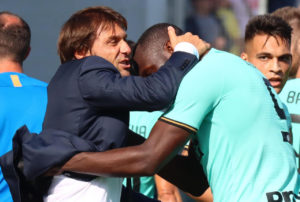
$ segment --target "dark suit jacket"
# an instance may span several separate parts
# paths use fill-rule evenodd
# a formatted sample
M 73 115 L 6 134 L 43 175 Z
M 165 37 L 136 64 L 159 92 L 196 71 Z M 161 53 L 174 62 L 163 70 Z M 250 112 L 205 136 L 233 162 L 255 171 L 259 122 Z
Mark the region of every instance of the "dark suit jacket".
M 4 176 L 8 182 L 15 202 L 23 198 L 21 186 L 24 186 L 19 182 L 24 180 L 31 181 L 37 180 L 45 172 L 49 169 L 57 165 L 61 165 L 78 152 L 85 151 L 103 151 L 124 146 L 126 142 L 130 110 L 159 110 L 170 105 L 175 96 L 180 83 L 183 77 L 192 67 L 197 61 L 196 57 L 190 54 L 179 52 L 175 52 L 167 62 L 157 73 L 145 78 L 134 76 L 126 77 L 122 77 L 116 68 L 110 63 L 104 59 L 96 56 L 93 56 L 78 60 L 71 61 L 61 65 L 48 85 L 48 103 L 42 131 L 39 136 L 31 134 L 24 128 L 19 131 L 14 139 L 13 146 L 14 153 L 1 157 L 0 163 L 3 169 Z M 20 160 L 23 160 L 23 166 L 21 170 L 17 168 Z M 20 173 L 25 176 L 20 179 Z

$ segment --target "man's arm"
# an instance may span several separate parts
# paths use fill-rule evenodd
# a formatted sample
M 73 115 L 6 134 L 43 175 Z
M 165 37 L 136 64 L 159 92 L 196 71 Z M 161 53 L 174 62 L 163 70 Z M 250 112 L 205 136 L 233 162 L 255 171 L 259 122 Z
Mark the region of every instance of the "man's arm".
M 102 58 L 96 57 L 88 58 L 82 68 L 79 80 L 79 88 L 84 99 L 90 104 L 98 108 L 118 110 L 158 110 L 167 107 L 174 98 L 180 83 L 185 74 L 191 69 L 198 60 L 197 57 L 191 54 L 187 53 L 188 52 L 198 53 L 202 54 L 207 51 L 209 45 L 201 40 L 198 36 L 187 33 L 184 35 L 176 36 L 174 29 L 170 29 L 169 34 L 171 43 L 175 51 L 169 60 L 159 70 L 159 71 L 148 77 L 144 77 L 144 78 L 136 76 L 128 77 L 121 77 L 114 66 Z M 187 52 L 183 52 L 187 48 L 179 49 L 176 53 L 176 48 L 183 44 L 179 42 L 190 42 L 189 46 L 191 46 L 192 51 L 188 48 Z
M 173 160 L 172 159 L 186 142 L 190 133 L 184 129 L 169 124 L 162 121 L 157 121 L 151 132 L 149 137 L 142 145 L 128 147 L 101 152 L 83 152 L 74 156 L 63 166 L 62 170 L 102 176 L 149 176 L 161 170 L 160 175 L 169 181 L 182 189 L 195 195 L 200 195 L 207 187 L 207 183 L 202 168 L 198 170 L 199 166 L 194 166 L 200 164 L 191 161 L 191 159 L 185 158 L 178 156 Z M 160 169 L 166 165 L 167 165 L 164 169 Z
M 173 126 L 162 121 L 158 121 L 153 128 L 149 137 L 143 144 L 136 146 L 110 150 L 105 152 L 93 153 L 86 152 L 80 153 L 71 158 L 63 167 L 63 170 L 93 174 L 97 174 L 103 176 L 139 176 L 144 175 L 148 176 L 152 175 L 156 172 L 172 158 L 176 155 L 181 146 L 183 146 L 188 138 L 189 134 L 186 130 Z
M 98 109 L 113 110 L 128 110 L 132 111 L 141 110 L 159 110 L 168 106 L 175 96 L 180 83 L 184 76 L 194 65 L 197 61 L 197 57 L 189 53 L 179 52 L 175 52 L 167 62 L 161 67 L 159 71 L 150 76 L 146 77 L 133 76 L 123 77 L 119 74 L 114 66 L 105 60 L 99 57 L 91 57 L 87 58 L 81 69 L 82 71 L 79 80 L 79 87 L 83 98 L 91 105 Z

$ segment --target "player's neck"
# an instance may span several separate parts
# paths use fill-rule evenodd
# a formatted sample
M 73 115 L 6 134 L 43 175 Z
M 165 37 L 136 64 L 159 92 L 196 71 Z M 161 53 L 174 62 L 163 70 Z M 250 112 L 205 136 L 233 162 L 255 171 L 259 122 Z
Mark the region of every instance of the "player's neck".
M 22 65 L 19 63 L 9 60 L 0 60 L 0 73 L 9 72 L 14 72 L 23 73 Z
M 206 54 L 207 56 L 207 53 L 212 49 L 210 48 L 206 50 L 203 54 L 203 55 L 200 56 L 200 61 Z

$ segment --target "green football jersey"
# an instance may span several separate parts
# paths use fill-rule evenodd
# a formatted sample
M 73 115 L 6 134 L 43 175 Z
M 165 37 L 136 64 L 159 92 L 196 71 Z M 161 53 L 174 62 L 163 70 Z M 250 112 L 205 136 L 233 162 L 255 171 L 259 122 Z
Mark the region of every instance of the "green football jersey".
M 173 106 L 159 119 L 170 124 L 176 125 L 191 132 L 196 143 L 196 151 L 201 157 L 202 164 L 212 190 L 215 202 L 234 202 L 284 201 L 278 199 L 289 198 L 292 202 L 295 197 L 299 198 L 299 189 L 298 185 L 299 177 L 297 171 L 295 153 L 289 141 L 289 130 L 282 104 L 269 82 L 255 67 L 236 56 L 225 52 L 212 49 L 203 58 L 184 78 L 180 86 Z
M 291 114 L 292 122 L 293 143 L 293 146 L 298 155 L 300 151 L 300 79 L 290 79 L 292 80 L 288 80 L 283 89 L 279 95 L 281 99 L 286 105 L 290 114 Z M 297 158 L 297 162 L 298 168 L 300 168 L 299 163 L 299 158 Z

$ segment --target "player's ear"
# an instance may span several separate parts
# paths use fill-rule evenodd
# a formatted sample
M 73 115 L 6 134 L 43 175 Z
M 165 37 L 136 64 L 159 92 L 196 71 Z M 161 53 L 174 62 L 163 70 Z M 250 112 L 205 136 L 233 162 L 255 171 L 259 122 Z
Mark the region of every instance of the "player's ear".
M 164 49 L 170 53 L 171 55 L 174 51 L 173 48 L 172 48 L 170 40 L 169 42 L 168 40 L 164 46 Z
M 247 53 L 243 52 L 242 52 L 240 57 L 244 60 L 247 61 L 248 61 L 248 57 Z
M 82 59 L 83 58 L 91 55 L 89 49 L 88 51 L 82 50 L 80 51 L 75 51 L 74 56 L 75 59 Z
M 31 47 L 28 48 L 25 58 L 24 59 L 24 60 L 28 57 L 31 51 Z

